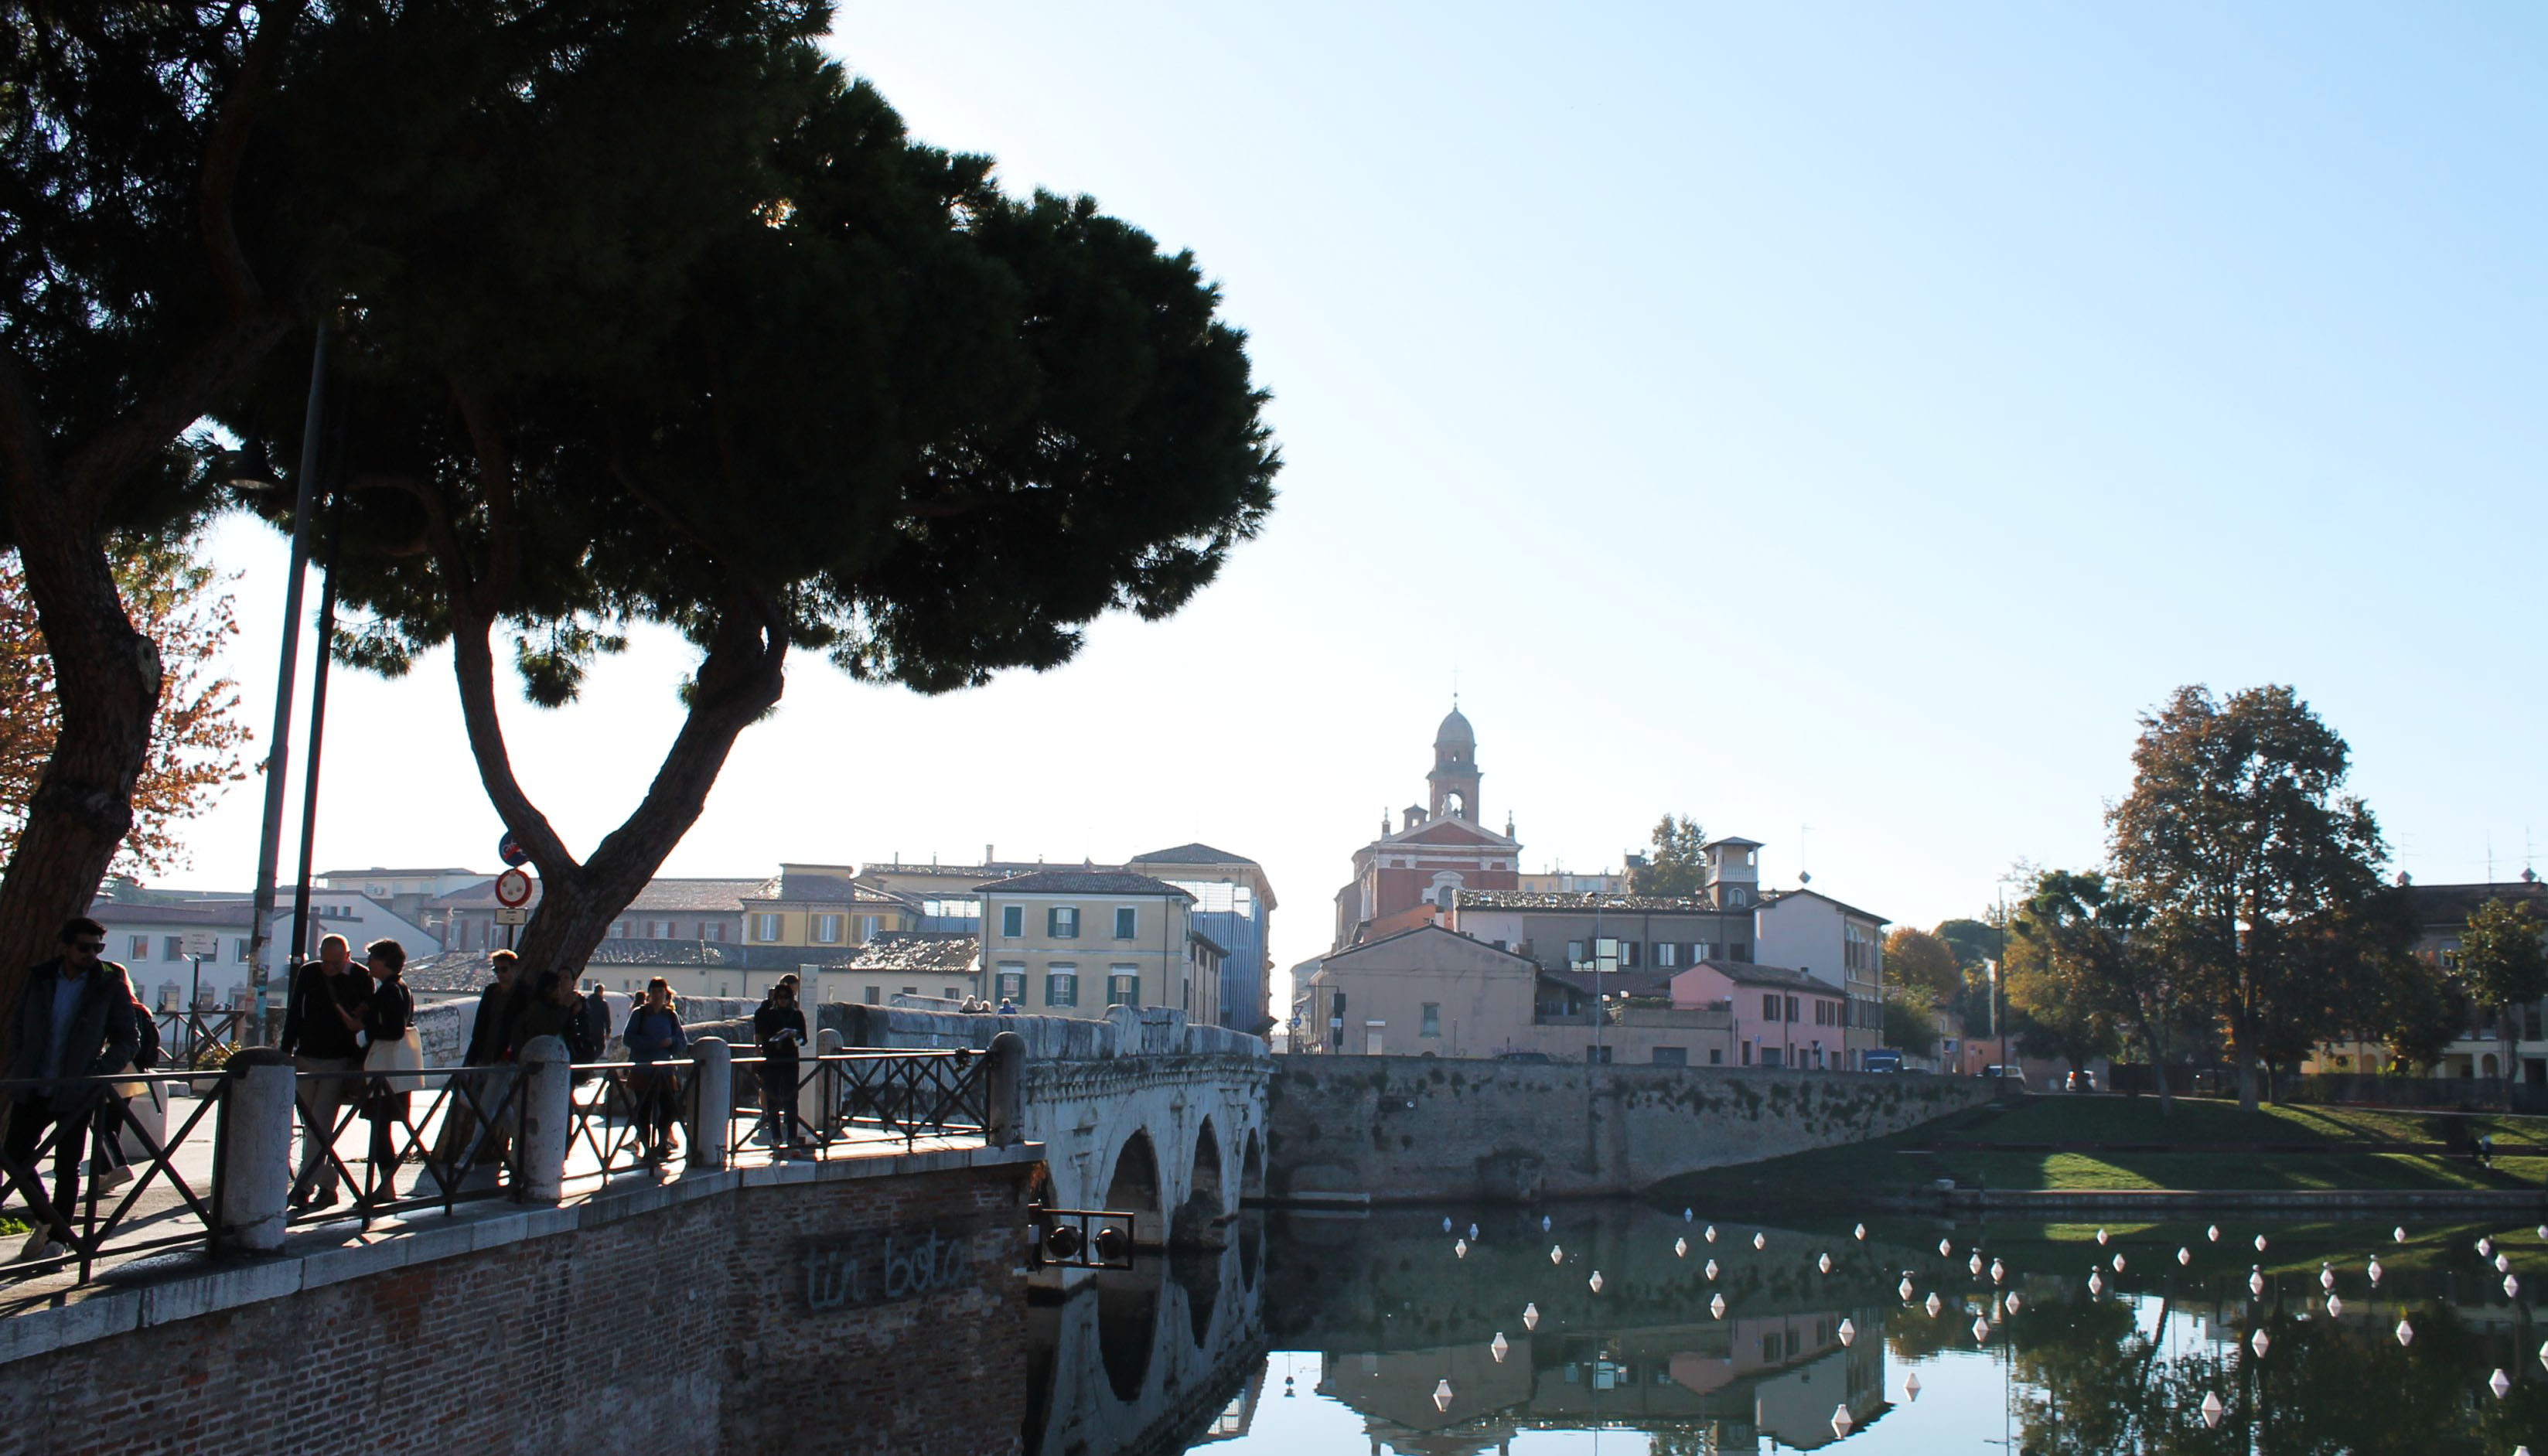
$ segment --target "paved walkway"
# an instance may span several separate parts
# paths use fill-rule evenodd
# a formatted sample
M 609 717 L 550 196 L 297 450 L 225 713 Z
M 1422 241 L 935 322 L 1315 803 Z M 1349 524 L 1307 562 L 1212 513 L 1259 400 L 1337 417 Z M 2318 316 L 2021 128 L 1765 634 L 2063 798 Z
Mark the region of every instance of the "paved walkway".
M 0 1272 L 0 1318 L 205 1270 L 204 1223 L 162 1171 L 145 1179 L 138 1163 L 134 1180 L 144 1185 L 88 1283 L 80 1284 L 75 1264 Z M 490 1170 L 445 1211 L 441 1206 L 384 1214 L 365 1226 L 344 1194 L 331 1210 L 294 1217 L 284 1252 L 307 1254 L 327 1248 L 370 1244 L 417 1231 L 520 1213 L 523 1207 L 506 1196 Z M 660 1165 L 604 1169 L 595 1142 L 604 1128 L 597 1114 L 578 1119 L 569 1149 L 562 1202 L 570 1207 L 609 1190 L 676 1181 L 688 1171 L 687 1158 L 679 1152 Z M 199 1201 L 210 1207 L 216 1110 L 207 1102 L 181 1096 L 170 1099 L 163 1140 L 180 1136 L 168 1163 Z M 855 1129 L 823 1149 L 825 1161 L 978 1147 L 984 1141 L 977 1134 L 911 1138 Z M 741 1168 L 774 1163 L 774 1150 L 748 1135 L 759 1120 L 755 1109 L 738 1112 L 732 1165 Z M 364 1176 L 371 1125 L 357 1117 L 337 1137 L 336 1153 L 356 1179 Z M 394 1187 L 408 1195 L 419 1182 L 428 1194 L 437 1186 L 422 1163 L 410 1160 L 396 1172 Z M 98 1196 L 101 1218 L 135 1191 L 129 1185 Z M 591 1109 L 602 1085 L 596 1082 L 575 1089 L 580 1110 Z M 420 1146 L 435 1146 L 440 1125 L 438 1114 L 423 1127 Z M 624 1116 L 607 1122 L 607 1133 L 621 1138 L 629 1132 Z M 22 1234 L 0 1246 L 0 1259 L 15 1258 Z M 25 1206 L 13 1196 L 3 1216 L 24 1220 Z M 423 1117 L 433 1099 L 418 1092 L 411 1106 Z M 189 1131 L 186 1124 L 201 1110 L 204 1117 Z M 301 1157 L 300 1135 L 296 1129 L 295 1163 Z

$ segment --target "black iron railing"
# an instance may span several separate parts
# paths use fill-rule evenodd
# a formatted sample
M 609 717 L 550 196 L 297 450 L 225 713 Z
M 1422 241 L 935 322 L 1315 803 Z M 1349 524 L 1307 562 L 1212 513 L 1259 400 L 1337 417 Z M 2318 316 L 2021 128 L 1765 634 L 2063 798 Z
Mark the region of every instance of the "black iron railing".
M 12 1104 L 11 1130 L 0 1149 L 0 1184 L 11 1216 L 25 1220 L 33 1233 L 50 1232 L 59 1252 L 44 1248 L 46 1240 L 25 1235 L 23 1247 L 0 1247 L 0 1279 L 70 1269 L 84 1283 L 109 1254 L 122 1258 L 205 1241 L 213 1226 L 217 1189 L 211 1181 L 179 1171 L 175 1158 L 179 1150 L 212 1144 L 229 1079 L 216 1076 L 170 1132 L 155 1133 L 131 1108 L 146 1098 L 174 1113 L 179 1104 L 167 1094 L 194 1078 L 156 1072 L 55 1079 L 0 1079 L 0 1096 Z M 66 1204 L 62 1199 L 65 1167 L 72 1185 Z M 139 1144 L 140 1155 L 126 1157 L 127 1142 Z M 147 1198 L 154 1189 L 175 1199 Z
M 385 1217 L 437 1207 L 447 1214 L 462 1201 L 500 1197 L 520 1185 L 524 1103 L 522 1067 L 501 1065 L 387 1073 L 360 1071 L 296 1073 L 295 1109 L 303 1140 L 287 1222 L 297 1225 L 354 1216 L 366 1224 Z M 367 1128 L 359 1175 L 343 1151 L 344 1134 L 358 1123 Z M 354 1191 L 349 1211 L 318 1195 L 339 1184 Z M 417 1165 L 404 1193 L 398 1188 L 402 1168 Z
M 214 1049 L 240 1044 L 245 1038 L 246 1014 L 236 1010 L 165 1010 L 152 1014 L 161 1040 L 161 1061 L 166 1068 L 202 1069 Z

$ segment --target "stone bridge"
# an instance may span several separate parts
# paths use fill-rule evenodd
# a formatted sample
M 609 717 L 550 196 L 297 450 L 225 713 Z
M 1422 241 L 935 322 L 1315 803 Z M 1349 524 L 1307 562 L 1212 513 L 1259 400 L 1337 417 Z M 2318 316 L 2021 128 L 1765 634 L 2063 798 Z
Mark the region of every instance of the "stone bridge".
M 1064 1298 L 1038 1297 L 1029 1308 L 1024 1456 L 1059 1456 L 1102 1452 L 1140 1456 L 1180 1454 L 1214 1436 L 1245 1429 L 1261 1390 L 1265 1353 L 1263 1215 L 1248 1215 L 1220 1250 L 1142 1259 L 1135 1270 L 1102 1272 Z
M 838 1031 L 849 1047 L 985 1047 L 1000 1031 L 1017 1032 L 1028 1044 L 1024 1089 L 1025 1137 L 1046 1146 L 1046 1181 L 1040 1195 L 1056 1207 L 1129 1211 L 1137 1215 L 1136 1241 L 1147 1247 L 1219 1248 L 1242 1199 L 1260 1197 L 1264 1189 L 1266 1089 L 1275 1063 L 1260 1039 L 1214 1026 L 1190 1024 L 1182 1010 L 1113 1007 L 1104 1020 L 957 1014 L 904 1006 L 834 1005 L 821 1007 L 820 1028 Z

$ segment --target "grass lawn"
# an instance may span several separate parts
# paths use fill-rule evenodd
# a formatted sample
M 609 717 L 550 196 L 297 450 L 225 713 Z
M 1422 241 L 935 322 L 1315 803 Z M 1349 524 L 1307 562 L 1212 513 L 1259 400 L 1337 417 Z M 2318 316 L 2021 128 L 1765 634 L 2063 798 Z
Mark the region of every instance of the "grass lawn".
M 2384 1109 L 2268 1107 L 2242 1114 L 2233 1103 L 2181 1099 L 2164 1119 L 2155 1099 L 2043 1095 L 2002 1114 L 1965 1114 L 1894 1137 L 1678 1178 L 1659 1191 L 1667 1197 L 1719 1197 L 1806 1203 L 1867 1191 L 1917 1192 L 1948 1176 L 1961 1186 L 2011 1190 L 2221 1189 L 2226 1190 L 2378 1190 L 2540 1189 L 2548 1178 L 2548 1119 Z M 2445 1142 L 2453 1122 L 2493 1136 L 2501 1153 L 2490 1168 L 2457 1156 L 2338 1150 L 2351 1143 Z M 2007 1143 L 2166 1143 L 2169 1151 L 2008 1150 Z M 2256 1153 L 2241 1144 L 2307 1144 L 2328 1150 Z

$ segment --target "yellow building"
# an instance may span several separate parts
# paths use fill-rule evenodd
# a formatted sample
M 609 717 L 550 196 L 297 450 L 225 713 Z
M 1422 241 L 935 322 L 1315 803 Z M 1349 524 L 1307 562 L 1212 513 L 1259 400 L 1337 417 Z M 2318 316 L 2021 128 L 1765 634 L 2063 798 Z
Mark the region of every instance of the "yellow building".
M 1014 876 L 977 885 L 983 904 L 980 965 L 990 984 L 986 997 L 1027 1013 L 1098 1019 L 1113 1005 L 1157 1006 L 1186 1010 L 1194 1021 L 1217 1019 L 1221 948 L 1195 934 L 1191 922 L 1192 895 L 1159 879 L 1124 871 L 1062 870 Z
M 841 956 L 885 934 L 919 929 L 920 907 L 909 897 L 857 882 L 855 865 L 781 863 L 780 873 L 742 898 L 744 946 L 800 948 L 823 956 Z

